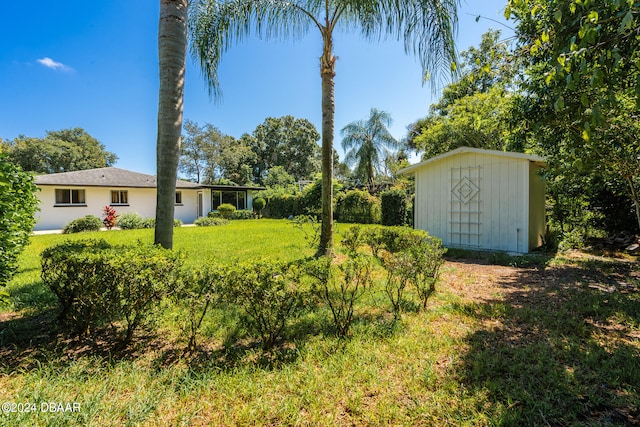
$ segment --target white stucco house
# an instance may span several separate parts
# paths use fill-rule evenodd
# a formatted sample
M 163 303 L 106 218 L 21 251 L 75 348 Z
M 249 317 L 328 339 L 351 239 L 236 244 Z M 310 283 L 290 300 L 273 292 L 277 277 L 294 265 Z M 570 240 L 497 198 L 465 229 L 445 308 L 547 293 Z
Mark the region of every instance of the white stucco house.
M 526 253 L 540 246 L 545 232 L 545 185 L 539 170 L 545 166 L 545 160 L 537 155 L 462 147 L 403 169 L 399 174 L 415 174 L 414 228 L 427 230 L 430 235 L 440 238 L 445 246 L 483 250 L 495 250 L 513 253 Z
M 102 218 L 102 209 L 108 205 L 114 207 L 118 213 L 135 212 L 144 217 L 155 217 L 156 195 L 156 176 L 135 172 L 113 167 L 35 176 L 35 183 L 40 190 L 38 194 L 39 202 L 39 210 L 36 214 L 37 222 L 33 230 L 51 230 L 60 229 L 71 220 L 88 215 L 92 215 Z M 176 188 L 175 218 L 186 224 L 192 223 L 198 218 L 207 215 L 209 211 L 214 210 L 222 203 L 231 203 L 238 209 L 252 209 L 252 203 L 255 192 L 263 190 L 263 187 L 207 185 L 178 180 Z

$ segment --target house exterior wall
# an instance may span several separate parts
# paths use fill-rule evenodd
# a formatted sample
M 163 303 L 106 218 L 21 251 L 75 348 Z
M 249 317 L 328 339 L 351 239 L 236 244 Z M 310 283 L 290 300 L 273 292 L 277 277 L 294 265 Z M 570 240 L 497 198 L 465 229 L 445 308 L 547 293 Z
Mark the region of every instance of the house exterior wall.
M 536 225 L 536 234 L 540 225 L 539 203 L 532 200 L 542 195 L 542 221 L 544 225 L 544 186 L 536 186 L 535 194 L 529 192 L 531 175 L 529 160 L 475 152 L 464 152 L 423 165 L 416 170 L 415 228 L 424 230 L 441 239 L 446 246 L 524 253 L 529 251 L 532 246 L 529 241 L 534 232 L 529 228 L 530 222 Z M 536 209 L 534 214 L 530 214 L 530 205 Z
M 83 186 L 41 185 L 38 194 L 40 211 L 36 213 L 36 224 L 33 230 L 49 230 L 62 229 L 69 221 L 88 215 L 93 215 L 102 219 L 102 209 L 107 205 L 111 205 L 111 190 L 128 191 L 128 205 L 112 205 L 118 213 L 136 212 L 143 217 L 155 217 L 156 195 L 156 188 L 88 187 Z M 197 216 L 197 192 L 203 190 L 187 189 L 176 189 L 182 192 L 182 204 L 175 206 L 175 218 L 187 224 L 193 223 Z M 55 189 L 85 189 L 85 204 L 81 206 L 60 206 L 55 204 Z M 210 197 L 205 190 L 204 198 L 205 205 Z
M 529 235 L 529 249 L 530 251 L 543 245 L 543 237 L 546 233 L 546 215 L 545 200 L 546 188 L 545 183 L 539 172 L 542 167 L 531 164 L 530 169 L 530 175 L 529 179 L 530 185 L 530 189 L 529 196 L 530 200 Z

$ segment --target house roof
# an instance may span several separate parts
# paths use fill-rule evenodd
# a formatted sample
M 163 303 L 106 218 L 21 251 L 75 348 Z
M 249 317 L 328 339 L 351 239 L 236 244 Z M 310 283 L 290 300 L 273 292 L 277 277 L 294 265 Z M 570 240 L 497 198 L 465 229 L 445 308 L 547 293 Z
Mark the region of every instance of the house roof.
M 67 172 L 35 176 L 35 185 L 81 186 L 112 187 L 147 188 L 157 188 L 157 182 L 156 176 L 144 174 L 113 167 L 106 167 L 79 171 Z M 191 188 L 195 189 L 203 187 L 199 184 L 178 180 L 175 187 L 185 189 Z
M 431 158 L 421 162 L 402 169 L 397 172 L 399 174 L 403 174 L 412 173 L 416 170 L 424 166 L 444 159 L 453 156 L 465 153 L 473 153 L 510 158 L 526 160 L 540 165 L 541 166 L 546 166 L 546 162 L 544 158 L 536 155 L 514 152 L 509 152 L 468 147 L 461 147 L 456 149 Z

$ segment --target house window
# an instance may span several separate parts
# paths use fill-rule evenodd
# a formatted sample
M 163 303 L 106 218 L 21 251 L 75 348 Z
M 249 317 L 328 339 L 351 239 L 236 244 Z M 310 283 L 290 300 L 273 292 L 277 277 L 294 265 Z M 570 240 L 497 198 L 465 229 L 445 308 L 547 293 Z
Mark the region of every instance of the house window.
M 115 191 L 111 191 L 111 205 L 128 205 L 128 191 L 124 190 L 113 190 Z
M 178 205 L 182 205 L 182 192 L 180 191 L 176 191 L 175 196 L 175 204 Z
M 227 203 L 235 206 L 237 210 L 243 210 L 247 208 L 246 197 L 246 191 L 212 191 L 212 210 L 216 210 L 220 204 Z
M 55 189 L 55 202 L 56 206 L 72 206 L 74 205 L 83 206 L 86 204 L 85 195 L 85 189 Z

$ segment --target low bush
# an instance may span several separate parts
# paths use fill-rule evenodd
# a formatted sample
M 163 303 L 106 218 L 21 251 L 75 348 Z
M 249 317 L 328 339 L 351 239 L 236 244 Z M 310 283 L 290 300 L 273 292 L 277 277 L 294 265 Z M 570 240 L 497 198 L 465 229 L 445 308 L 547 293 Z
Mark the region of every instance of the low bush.
M 261 215 L 261 211 L 265 208 L 266 204 L 266 200 L 261 197 L 257 197 L 259 198 L 254 199 L 252 204 L 254 209 L 257 213 L 259 217 Z
M 270 218 L 287 218 L 291 216 L 296 216 L 304 213 L 303 204 L 303 197 L 300 193 L 295 195 L 289 194 L 279 194 L 271 197 L 268 202 L 267 205 L 263 211 L 263 215 Z
M 116 226 L 117 223 L 120 216 L 113 207 L 107 205 L 103 209 L 103 223 L 105 227 L 109 230 Z
M 314 216 L 310 215 L 299 215 L 294 217 L 292 223 L 294 227 L 302 232 L 306 241 L 308 245 L 312 248 L 316 247 L 319 243 L 320 238 L 321 224 Z
M 143 228 L 143 218 L 138 214 L 134 212 L 129 212 L 121 215 L 118 221 L 118 226 L 122 229 L 138 229 Z
M 232 213 L 229 219 L 234 220 L 241 220 L 254 219 L 255 215 L 253 211 L 249 210 L 236 210 L 236 211 Z
M 221 216 L 225 219 L 231 219 L 232 215 L 236 212 L 236 207 L 231 204 L 227 203 L 223 203 L 217 207 L 217 209 Z
M 146 321 L 153 310 L 168 293 L 175 288 L 176 274 L 182 262 L 181 254 L 153 246 L 139 245 L 134 247 L 124 246 L 111 246 L 103 240 L 86 240 L 64 243 L 48 248 L 42 254 L 42 280 L 57 296 L 62 306 L 61 319 L 70 321 L 78 333 L 91 333 L 92 328 L 119 321 L 125 321 L 125 329 L 121 344 L 125 345 L 131 341 L 134 331 Z
M 371 276 L 372 266 L 370 256 L 359 254 L 334 266 L 330 258 L 321 258 L 305 264 L 305 272 L 314 279 L 314 293 L 328 306 L 331 311 L 337 335 L 342 338 L 347 336 L 353 320 L 355 304 L 371 286 L 372 282 Z
M 63 229 L 63 234 L 69 234 L 73 233 L 95 231 L 99 231 L 103 225 L 101 219 L 93 215 L 86 215 L 86 216 L 75 219 L 66 224 Z
M 182 331 L 186 338 L 188 351 L 193 351 L 196 349 L 198 332 L 207 313 L 216 303 L 220 297 L 220 291 L 222 284 L 223 275 L 220 268 L 212 265 L 185 270 L 180 274 L 179 283 L 177 292 L 173 293 L 176 304 L 182 307 L 180 321 L 180 326 Z
M 223 295 L 226 301 L 236 305 L 245 319 L 250 330 L 260 336 L 263 348 L 267 350 L 273 347 L 283 335 L 287 323 L 304 312 L 309 295 L 308 290 L 301 289 L 301 274 L 299 266 L 276 262 L 257 262 L 236 265 L 228 268 L 225 272 Z
M 219 217 L 202 217 L 195 220 L 194 223 L 197 226 L 214 226 L 227 225 L 229 222 L 229 220 Z
M 155 218 L 144 218 L 142 221 L 142 227 L 140 228 L 155 228 L 156 220 Z M 180 227 L 184 224 L 178 219 L 174 219 L 174 227 Z

